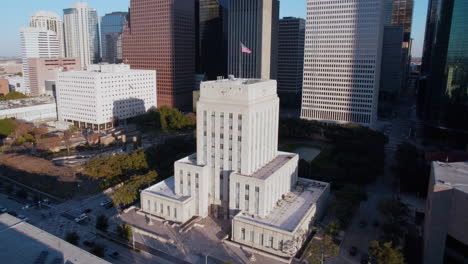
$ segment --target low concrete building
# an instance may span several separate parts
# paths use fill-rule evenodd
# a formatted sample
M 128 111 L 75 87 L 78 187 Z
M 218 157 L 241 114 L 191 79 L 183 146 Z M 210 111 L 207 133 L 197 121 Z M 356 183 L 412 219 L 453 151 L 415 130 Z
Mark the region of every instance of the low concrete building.
M 154 88 L 156 85 L 156 72 L 149 70 L 132 70 L 128 64 L 98 64 L 94 65 L 89 65 L 87 71 L 76 71 L 60 72 L 56 84 L 56 89 L 58 113 L 58 117 L 59 121 L 65 121 L 80 128 L 90 128 L 94 130 L 104 130 L 114 127 L 115 120 L 122 120 L 146 113 L 150 109 L 156 108 L 156 92 Z
M 13 118 L 20 119 L 33 122 L 38 121 L 57 120 L 57 109 L 56 104 L 54 98 L 50 97 L 37 97 L 35 98 L 29 98 L 16 100 L 0 101 L 0 119 L 7 118 Z
M 220 218 L 232 219 L 232 242 L 254 247 L 276 255 L 289 258 L 294 255 L 301 246 L 311 227 L 324 208 L 329 192 L 329 184 L 298 178 L 298 162 L 299 158 L 297 154 L 278 151 L 278 132 L 279 102 L 276 91 L 276 81 L 270 80 L 232 79 L 210 81 L 201 83 L 200 96 L 197 107 L 197 152 L 174 163 L 174 176 L 141 192 L 141 210 L 150 216 L 182 224 L 196 216 L 203 217 L 210 215 Z
M 1 78 L 0 78 L 0 95 L 4 95 L 3 96 L 9 93 L 9 81 L 7 79 Z
M 429 187 L 426 205 L 425 224 L 424 228 L 423 261 L 424 264 L 459 263 L 463 264 L 468 263 L 468 230 L 467 226 L 468 222 L 468 162 L 456 162 L 452 163 L 438 162 L 432 162 Z
M 63 240 L 32 225 L 6 213 L 0 214 L 0 239 L 3 243 L 0 243 L 0 257 L 5 263 L 12 264 L 37 263 L 52 263 L 97 264 L 110 264 L 110 263 L 86 251 Z

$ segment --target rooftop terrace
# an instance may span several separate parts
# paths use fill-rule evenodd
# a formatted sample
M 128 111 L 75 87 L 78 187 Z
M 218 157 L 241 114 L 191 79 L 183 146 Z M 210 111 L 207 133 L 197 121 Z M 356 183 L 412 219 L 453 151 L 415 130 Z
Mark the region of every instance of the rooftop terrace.
M 439 162 L 433 162 L 433 166 L 436 184 L 437 185 L 441 185 L 451 187 L 468 193 L 468 162 L 455 162 L 451 163 Z
M 15 100 L 12 100 L 0 101 L 0 110 L 18 108 L 33 106 L 47 104 L 54 104 L 56 100 L 52 97 L 33 97 L 31 98 L 27 98 Z
M 174 178 L 173 176 L 169 178 L 150 187 L 144 190 L 143 191 L 143 192 L 168 198 L 174 200 L 182 202 L 192 197 L 188 196 L 184 196 L 178 195 L 175 194 Z
M 299 178 L 298 185 L 295 191 L 288 193 L 283 200 L 280 200 L 275 208 L 266 217 L 262 218 L 257 216 L 253 217 L 250 215 L 243 213 L 238 214 L 235 218 L 257 223 L 286 231 L 291 232 L 295 229 L 310 210 L 314 204 L 316 204 L 326 188 L 328 184 L 323 182 L 307 180 Z
M 282 152 L 278 152 L 278 155 L 271 161 L 259 169 L 251 175 L 249 176 L 259 179 L 264 180 L 271 176 L 271 175 L 277 171 L 298 154 L 292 153 Z

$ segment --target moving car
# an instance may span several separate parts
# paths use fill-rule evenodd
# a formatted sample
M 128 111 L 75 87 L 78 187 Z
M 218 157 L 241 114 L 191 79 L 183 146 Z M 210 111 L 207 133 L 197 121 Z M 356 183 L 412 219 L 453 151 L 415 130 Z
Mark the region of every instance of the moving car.
M 7 212 L 9 210 L 7 208 L 0 206 L 0 212 L 3 213 Z
M 116 259 L 118 259 L 120 255 L 117 251 L 110 249 L 106 251 L 106 254 L 110 257 Z
M 83 213 L 74 219 L 76 223 L 79 223 L 83 221 L 89 217 L 85 214 L 87 213 Z

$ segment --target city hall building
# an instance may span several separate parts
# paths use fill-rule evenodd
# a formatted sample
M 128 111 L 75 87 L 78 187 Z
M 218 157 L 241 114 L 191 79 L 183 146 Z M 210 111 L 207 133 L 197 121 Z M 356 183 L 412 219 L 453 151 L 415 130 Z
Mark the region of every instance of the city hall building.
M 197 106 L 197 152 L 174 163 L 174 176 L 146 189 L 141 192 L 141 208 L 147 215 L 183 224 L 195 216 L 204 217 L 211 215 L 221 218 L 232 218 L 232 228 L 231 241 L 281 256 L 290 257 L 300 248 L 313 222 L 322 212 L 329 194 L 329 184 L 322 182 L 298 178 L 298 162 L 299 158 L 297 154 L 278 151 L 279 101 L 276 90 L 276 80 L 230 79 L 202 82 L 200 90 L 200 99 Z

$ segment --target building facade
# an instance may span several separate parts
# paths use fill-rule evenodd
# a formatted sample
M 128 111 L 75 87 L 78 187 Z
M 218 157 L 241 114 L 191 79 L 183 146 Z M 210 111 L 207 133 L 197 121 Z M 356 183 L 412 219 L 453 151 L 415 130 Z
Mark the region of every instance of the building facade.
M 105 15 L 101 20 L 101 41 L 102 57 L 102 61 L 110 63 L 122 63 L 122 36 L 128 13 L 126 12 L 114 12 Z
M 335 123 L 355 123 L 372 127 L 375 123 L 377 117 L 378 95 L 380 79 L 381 57 L 383 30 L 384 6 L 381 0 L 348 0 L 344 1 L 308 0 L 307 5 L 308 10 L 306 30 L 303 89 L 302 97 L 301 118 L 311 120 Z
M 194 89 L 195 61 L 195 48 L 194 1 L 176 0 L 130 0 L 129 20 L 123 34 L 123 54 L 124 62 L 130 64 L 133 69 L 156 70 L 158 75 L 157 84 L 158 105 L 167 105 L 189 111 L 192 107 L 192 93 Z
M 23 73 L 25 84 L 25 92 L 28 94 L 32 92 L 30 90 L 29 77 L 28 60 L 31 58 L 55 58 L 59 57 L 60 53 L 60 48 L 58 39 L 56 33 L 50 30 L 39 28 L 24 27 L 20 29 L 20 36 L 22 56 L 23 69 Z
M 378 107 L 379 116 L 387 118 L 391 116 L 392 111 L 399 93 L 402 88 L 403 84 L 402 57 L 403 55 L 402 50 L 402 46 L 404 34 L 404 28 L 401 26 L 396 26 L 386 25 L 384 28 L 384 32 L 382 53 L 380 85 L 379 94 L 379 103 Z
M 95 130 L 105 130 L 113 127 L 115 121 L 129 118 L 146 113 L 150 109 L 156 108 L 156 92 L 154 88 L 156 85 L 156 75 L 155 71 L 143 70 L 131 70 L 129 65 L 123 64 L 99 64 L 89 66 L 87 71 L 77 71 L 59 72 L 56 85 L 58 116 L 58 120 L 68 122 L 80 128 L 89 128 Z
M 63 24 L 61 18 L 58 14 L 52 12 L 46 11 L 38 11 L 31 15 L 30 20 L 29 27 L 37 28 L 41 28 L 45 29 L 50 30 L 56 33 L 59 42 L 60 52 L 59 57 L 64 57 L 65 55 L 64 45 Z
M 427 91 L 425 91 L 426 96 L 424 104 L 424 119 L 426 124 L 431 127 L 446 129 L 452 129 L 464 131 L 468 131 L 468 95 L 467 91 L 468 87 L 468 47 L 465 43 L 468 41 L 468 37 L 465 33 L 468 28 L 468 2 L 457 0 L 440 0 L 437 5 L 431 5 L 436 10 L 430 10 L 430 14 L 434 14 L 433 20 L 436 25 L 427 24 L 427 31 L 432 33 L 426 34 L 423 67 L 427 76 Z M 426 47 L 430 47 L 430 55 Z
M 7 79 L 1 78 L 0 79 L 0 96 L 4 96 L 8 94 L 10 91 L 9 85 L 9 81 Z
M 290 257 L 301 247 L 312 223 L 321 214 L 329 192 L 329 184 L 298 178 L 298 154 L 278 152 L 279 100 L 276 93 L 276 82 L 272 80 L 244 79 L 230 79 L 202 82 L 197 109 L 197 152 L 174 163 L 174 176 L 146 189 L 141 192 L 141 210 L 151 218 L 164 219 L 182 224 L 195 216 L 204 217 L 209 215 L 232 219 L 232 238 L 233 242 L 258 248 L 276 255 Z
M 227 41 L 228 35 L 227 31 L 228 21 L 228 0 L 196 0 L 196 21 L 197 25 L 196 34 L 197 39 L 196 48 L 196 73 L 204 75 L 204 79 L 209 80 L 216 80 L 218 76 L 227 76 Z
M 278 53 L 278 92 L 282 105 L 286 105 L 299 108 L 300 106 L 302 91 L 304 57 L 305 27 L 305 20 L 301 18 L 286 17 L 279 20 Z
M 79 58 L 84 68 L 93 63 L 99 62 L 100 58 L 99 28 L 97 11 L 93 8 L 89 8 L 87 2 L 76 2 L 78 3 L 73 3 L 71 8 L 64 9 L 64 25 L 65 49 L 66 57 Z
M 229 0 L 228 37 L 228 74 L 246 78 L 277 79 L 277 58 L 278 52 L 277 47 L 279 15 L 279 0 L 260 0 L 256 1 L 244 0 Z M 249 54 L 241 52 L 241 42 L 253 52 Z
M 28 61 L 29 79 L 31 95 L 35 96 L 46 95 L 52 96 L 52 94 L 46 92 L 46 81 L 55 81 L 57 78 L 59 72 L 64 71 L 76 71 L 81 70 L 81 64 L 78 58 L 51 58 L 47 59 L 41 58 L 30 58 Z
M 438 264 L 445 263 L 462 264 L 467 262 L 468 256 L 468 230 L 466 227 L 466 221 L 468 218 L 468 162 L 462 162 L 446 163 L 440 162 L 433 162 L 431 165 L 431 171 L 426 207 L 423 242 L 423 264 Z

